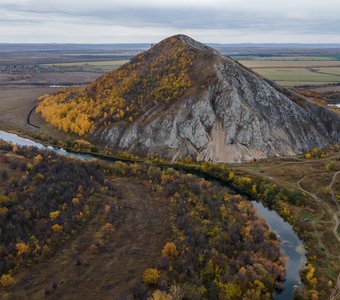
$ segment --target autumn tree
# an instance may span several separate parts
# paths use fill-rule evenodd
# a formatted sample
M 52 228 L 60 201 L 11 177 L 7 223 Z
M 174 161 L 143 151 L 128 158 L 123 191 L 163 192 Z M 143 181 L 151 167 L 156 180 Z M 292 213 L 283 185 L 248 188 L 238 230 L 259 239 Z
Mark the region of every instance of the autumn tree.
M 171 242 L 167 242 L 164 247 L 162 251 L 161 255 L 168 258 L 170 260 L 172 260 L 176 258 L 179 254 L 176 247 L 175 243 Z
M 147 268 L 143 274 L 143 279 L 142 277 L 143 282 L 150 285 L 155 284 L 157 283 L 160 277 L 160 273 L 158 269 L 154 268 Z

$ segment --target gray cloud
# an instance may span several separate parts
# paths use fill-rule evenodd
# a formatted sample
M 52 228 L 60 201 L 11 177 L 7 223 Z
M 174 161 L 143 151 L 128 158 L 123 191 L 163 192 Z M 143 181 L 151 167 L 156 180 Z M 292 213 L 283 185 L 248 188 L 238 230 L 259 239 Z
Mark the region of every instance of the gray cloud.
M 93 1 L 85 0 L 61 1 L 41 0 L 19 0 L 15 2 L 6 0 L 0 0 L 0 42 L 29 42 L 51 42 L 53 37 L 58 42 L 77 42 L 151 42 L 156 41 L 168 34 L 183 32 L 190 33 L 200 37 L 202 41 L 213 42 L 265 42 L 271 37 L 273 42 L 282 42 L 286 41 L 297 42 L 340 42 L 340 20 L 337 15 L 340 8 L 340 4 L 334 4 L 335 1 L 327 0 L 322 1 L 310 0 L 270 2 L 266 0 L 224 0 L 213 0 L 209 3 L 199 0 L 187 0 L 184 5 L 178 0 L 157 2 L 146 0 L 128 0 L 121 2 L 101 0 Z M 219 40 L 211 40 L 214 36 Z

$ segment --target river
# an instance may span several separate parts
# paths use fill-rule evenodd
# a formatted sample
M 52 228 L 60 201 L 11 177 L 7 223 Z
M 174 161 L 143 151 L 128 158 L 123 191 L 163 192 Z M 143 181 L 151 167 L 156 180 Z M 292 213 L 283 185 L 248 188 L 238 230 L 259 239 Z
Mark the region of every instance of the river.
M 304 245 L 295 232 L 290 224 L 283 220 L 276 212 L 265 207 L 261 202 L 251 201 L 252 204 L 259 214 L 266 222 L 272 231 L 275 232 L 280 241 L 281 247 L 287 260 L 286 269 L 286 279 L 283 291 L 274 295 L 274 300 L 281 300 L 292 299 L 294 288 L 301 285 L 301 282 L 299 270 L 303 267 L 306 261 Z M 23 138 L 17 135 L 0 130 L 0 140 L 3 140 L 7 142 L 21 146 L 30 146 L 45 150 L 52 151 L 64 156 L 84 160 L 100 159 L 100 157 L 95 157 L 90 154 L 82 154 L 69 152 L 63 149 L 44 145 L 26 138 Z M 108 159 L 104 160 L 108 163 Z

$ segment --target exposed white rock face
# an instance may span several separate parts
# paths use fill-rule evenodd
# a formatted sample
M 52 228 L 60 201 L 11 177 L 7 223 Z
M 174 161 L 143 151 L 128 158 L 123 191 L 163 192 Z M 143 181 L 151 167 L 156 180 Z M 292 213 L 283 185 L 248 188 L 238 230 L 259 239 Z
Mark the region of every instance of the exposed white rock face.
M 218 162 L 239 162 L 279 155 L 292 155 L 317 146 L 321 147 L 340 141 L 340 116 L 301 97 L 298 104 L 264 80 L 232 60 L 221 56 L 213 50 L 185 36 L 184 42 L 188 42 L 201 51 L 213 51 L 214 58 L 212 62 L 214 66 L 215 78 L 206 89 L 194 95 L 187 95 L 165 110 L 161 105 L 154 107 L 132 123 L 100 129 L 96 134 L 96 138 L 108 146 L 142 154 L 148 154 L 160 156 L 174 160 L 192 156 L 200 160 L 206 160 Z

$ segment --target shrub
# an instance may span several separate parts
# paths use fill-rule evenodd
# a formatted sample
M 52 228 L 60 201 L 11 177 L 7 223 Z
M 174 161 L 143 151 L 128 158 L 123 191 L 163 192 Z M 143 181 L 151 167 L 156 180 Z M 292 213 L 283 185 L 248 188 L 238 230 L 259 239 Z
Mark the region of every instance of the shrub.
M 326 169 L 329 171 L 334 171 L 336 168 L 335 162 L 332 162 L 326 165 Z
M 102 226 L 100 230 L 103 235 L 103 237 L 107 237 L 111 235 L 113 232 L 113 225 L 110 223 L 106 223 L 106 224 Z

